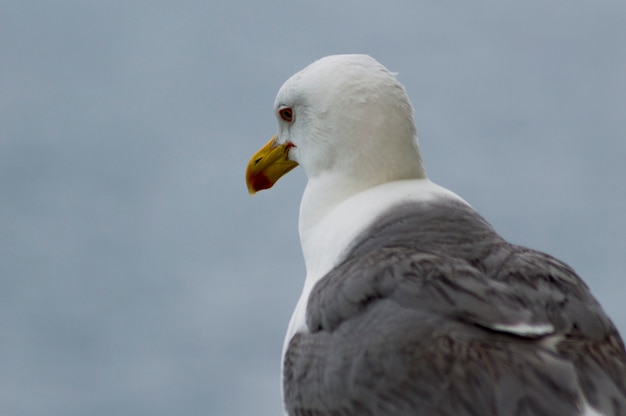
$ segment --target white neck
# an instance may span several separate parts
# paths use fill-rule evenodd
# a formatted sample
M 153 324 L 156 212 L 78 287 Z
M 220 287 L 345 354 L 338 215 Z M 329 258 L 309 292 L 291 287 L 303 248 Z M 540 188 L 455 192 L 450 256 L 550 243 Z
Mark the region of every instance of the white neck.
M 451 192 L 434 184 L 427 179 L 411 179 L 394 181 L 360 191 L 353 192 L 346 197 L 339 187 L 326 187 L 326 182 L 333 179 L 310 181 L 303 196 L 300 211 L 300 222 L 299 226 L 301 245 L 307 272 L 307 281 L 312 281 L 313 284 L 340 261 L 349 245 L 357 236 L 382 214 L 391 207 L 407 201 L 426 201 L 441 197 L 461 199 Z
M 357 193 L 362 190 L 352 184 L 347 183 L 334 175 L 326 174 L 313 179 L 309 180 L 303 194 L 300 207 L 299 224 L 299 231 L 301 239 L 306 240 L 316 226 L 337 206 Z M 304 250 L 304 246 L 305 241 L 302 241 Z
M 303 195 L 300 208 L 299 223 L 299 233 L 308 279 L 320 277 L 320 273 L 326 273 L 336 262 L 336 257 L 341 255 L 344 248 L 368 222 L 374 219 L 369 217 L 377 214 L 372 208 L 369 202 L 360 203 L 363 194 L 369 194 L 372 187 L 338 175 L 326 174 L 309 180 Z
M 334 210 L 361 193 L 366 193 L 385 184 L 391 184 L 408 180 L 421 180 L 426 178 L 417 146 L 415 138 L 402 141 L 393 151 L 388 151 L 393 145 L 388 146 L 387 151 L 378 153 L 369 163 L 354 161 L 349 158 L 344 158 L 343 163 L 335 168 L 321 172 L 306 172 L 309 179 L 301 201 L 299 220 L 299 230 L 303 252 L 306 262 L 309 250 L 310 238 L 321 221 L 332 215 Z M 351 209 L 360 210 L 359 206 Z M 349 211 L 345 216 L 350 217 Z

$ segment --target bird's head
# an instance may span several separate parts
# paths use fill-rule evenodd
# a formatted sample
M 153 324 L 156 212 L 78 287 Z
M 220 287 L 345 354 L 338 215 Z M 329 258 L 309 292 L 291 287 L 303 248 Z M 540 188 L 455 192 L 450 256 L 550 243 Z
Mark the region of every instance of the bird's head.
M 250 194 L 270 187 L 283 175 L 299 165 L 303 167 L 309 180 L 325 175 L 334 175 L 351 187 L 363 189 L 393 180 L 425 177 L 417 144 L 412 107 L 405 91 L 394 75 L 374 59 L 366 55 L 336 55 L 323 58 L 313 63 L 287 80 L 280 89 L 275 100 L 274 111 L 278 121 L 278 133 L 250 159 L 245 176 Z

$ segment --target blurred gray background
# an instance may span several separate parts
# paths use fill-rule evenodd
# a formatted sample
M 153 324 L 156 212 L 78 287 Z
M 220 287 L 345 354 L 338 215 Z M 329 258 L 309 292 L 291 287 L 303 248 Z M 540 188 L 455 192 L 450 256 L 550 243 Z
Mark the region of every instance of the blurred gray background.
M 432 180 L 457 192 L 474 206 L 510 241 L 549 252 L 575 267 L 625 335 L 626 251 L 626 3 L 618 0 L 601 2 L 568 0 L 509 2 L 479 0 L 470 2 L 256 1 L 20 1 L 0 1 L 0 415 L 277 415 L 281 412 L 279 367 L 284 333 L 305 274 L 297 233 L 298 206 L 305 179 L 300 169 L 283 178 L 274 189 L 249 198 L 243 178 L 247 159 L 277 130 L 272 108 L 275 92 L 290 75 L 322 56 L 337 53 L 368 53 L 396 72 L 412 98 L 426 167 Z

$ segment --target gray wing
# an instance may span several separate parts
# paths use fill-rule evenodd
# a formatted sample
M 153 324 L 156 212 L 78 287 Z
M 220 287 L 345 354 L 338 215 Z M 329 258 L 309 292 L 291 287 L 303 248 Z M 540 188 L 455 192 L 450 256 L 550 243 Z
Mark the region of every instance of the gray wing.
M 502 240 L 480 216 L 465 206 L 451 202 L 436 204 L 413 204 L 399 207 L 369 228 L 352 248 L 345 260 L 318 283 L 309 297 L 307 323 L 311 333 L 298 333 L 290 340 L 284 362 L 284 385 L 285 405 L 290 415 L 573 415 L 582 413 L 583 400 L 606 415 L 626 415 L 626 353 L 616 330 L 586 286 L 569 267 L 547 255 L 509 244 Z

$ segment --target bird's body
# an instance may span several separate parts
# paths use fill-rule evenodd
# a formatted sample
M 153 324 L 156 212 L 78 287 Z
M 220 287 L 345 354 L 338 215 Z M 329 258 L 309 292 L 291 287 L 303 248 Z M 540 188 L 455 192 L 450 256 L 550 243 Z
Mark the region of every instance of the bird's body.
M 417 145 L 410 102 L 394 76 L 373 59 L 362 55 L 341 55 L 322 59 L 289 79 L 278 93 L 275 106 L 279 119 L 279 134 L 252 158 L 246 175 L 251 192 L 270 186 L 284 173 L 300 163 L 309 178 L 300 209 L 300 237 L 307 270 L 303 292 L 290 322 L 283 354 L 283 389 L 285 409 L 288 415 L 502 415 L 626 415 L 626 352 L 616 329 L 581 279 L 567 265 L 548 255 L 508 243 L 463 199 L 427 180 Z

